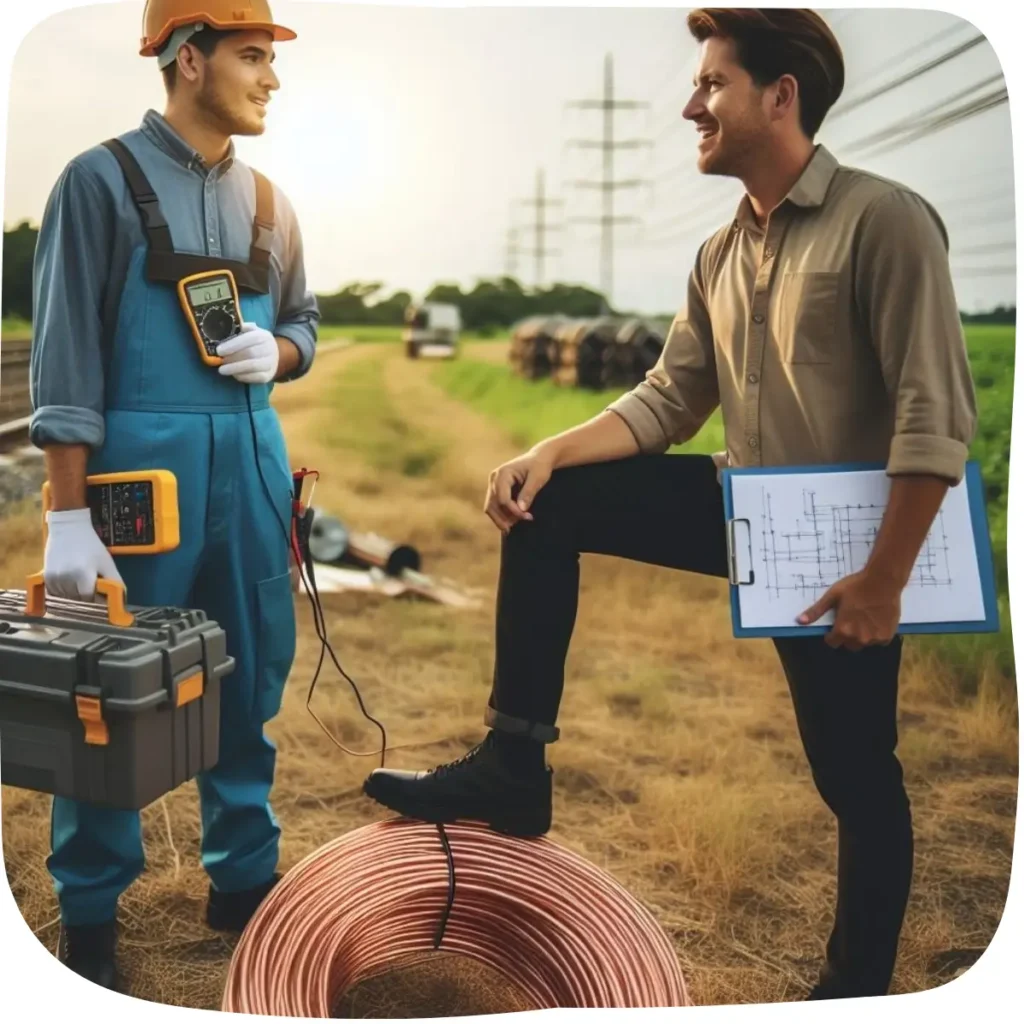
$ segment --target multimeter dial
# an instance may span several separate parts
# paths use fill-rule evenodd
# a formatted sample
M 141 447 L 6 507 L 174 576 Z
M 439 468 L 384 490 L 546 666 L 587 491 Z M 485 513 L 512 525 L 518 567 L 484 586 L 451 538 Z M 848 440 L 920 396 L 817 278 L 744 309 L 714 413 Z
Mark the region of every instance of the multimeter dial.
M 221 306 L 215 306 L 203 313 L 200 328 L 204 338 L 215 343 L 222 341 L 231 336 L 235 331 L 237 324 L 233 315 L 227 310 Z

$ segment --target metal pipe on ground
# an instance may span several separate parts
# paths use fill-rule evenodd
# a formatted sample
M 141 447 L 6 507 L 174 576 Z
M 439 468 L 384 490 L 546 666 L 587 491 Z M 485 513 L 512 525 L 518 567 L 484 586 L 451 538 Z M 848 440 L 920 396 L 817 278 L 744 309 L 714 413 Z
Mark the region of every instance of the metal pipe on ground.
M 321 509 L 314 508 L 309 543 L 311 555 L 315 561 L 333 565 L 348 564 L 363 568 L 378 568 L 390 576 L 401 576 L 406 569 L 417 573 L 421 567 L 421 556 L 416 548 L 407 544 L 397 543 L 374 533 L 358 532 L 351 531 L 339 518 L 329 515 Z

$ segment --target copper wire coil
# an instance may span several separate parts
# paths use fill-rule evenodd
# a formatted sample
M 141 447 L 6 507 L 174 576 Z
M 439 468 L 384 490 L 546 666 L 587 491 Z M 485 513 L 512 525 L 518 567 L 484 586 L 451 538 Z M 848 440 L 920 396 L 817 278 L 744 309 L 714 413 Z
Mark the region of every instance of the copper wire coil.
M 516 839 L 470 823 L 444 826 L 455 864 L 456 892 L 439 949 L 476 960 L 503 974 L 536 1008 L 692 1006 L 673 946 L 651 914 L 610 875 L 548 839 Z M 323 846 L 291 870 L 264 901 L 240 939 L 230 964 L 222 1005 L 224 1011 L 268 1015 L 328 1018 L 346 991 L 400 958 L 432 951 L 449 896 L 449 872 L 436 827 L 399 818 L 359 828 Z

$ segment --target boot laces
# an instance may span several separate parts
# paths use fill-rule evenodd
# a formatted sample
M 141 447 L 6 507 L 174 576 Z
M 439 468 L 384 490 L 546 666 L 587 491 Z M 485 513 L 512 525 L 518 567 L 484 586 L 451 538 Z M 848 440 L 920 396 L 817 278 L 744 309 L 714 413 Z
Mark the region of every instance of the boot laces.
M 456 770 L 460 767 L 476 760 L 484 750 L 486 741 L 479 744 L 460 757 L 452 761 L 436 766 L 432 773 L 437 777 L 442 777 Z

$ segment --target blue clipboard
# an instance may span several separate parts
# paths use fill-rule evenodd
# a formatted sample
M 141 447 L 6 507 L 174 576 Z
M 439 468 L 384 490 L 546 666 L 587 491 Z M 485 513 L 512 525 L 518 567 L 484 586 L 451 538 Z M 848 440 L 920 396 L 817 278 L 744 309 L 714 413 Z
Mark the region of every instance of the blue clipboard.
M 729 569 L 730 601 L 734 636 L 738 638 L 775 637 L 826 635 L 833 627 L 828 623 L 803 626 L 742 627 L 740 604 L 740 587 L 753 584 L 755 571 L 752 563 L 747 579 L 739 580 L 737 566 L 736 551 L 744 544 L 750 545 L 750 520 L 734 518 L 732 478 L 742 475 L 785 475 L 885 470 L 885 463 L 846 463 L 842 464 L 739 468 L 723 468 L 721 472 Z M 901 623 L 896 631 L 900 634 L 998 633 L 1000 623 L 993 554 L 980 467 L 976 461 L 970 459 L 966 465 L 963 483 L 966 487 L 985 613 L 985 619 L 957 622 Z

